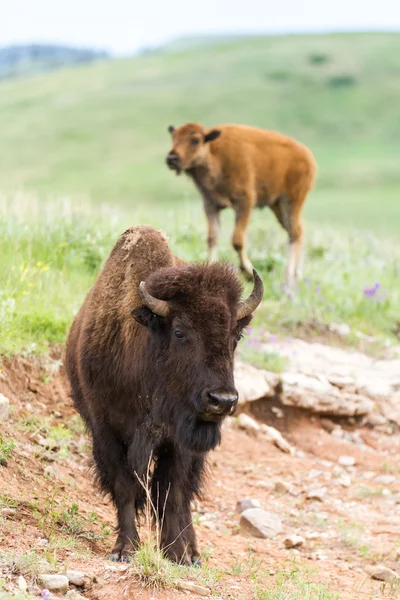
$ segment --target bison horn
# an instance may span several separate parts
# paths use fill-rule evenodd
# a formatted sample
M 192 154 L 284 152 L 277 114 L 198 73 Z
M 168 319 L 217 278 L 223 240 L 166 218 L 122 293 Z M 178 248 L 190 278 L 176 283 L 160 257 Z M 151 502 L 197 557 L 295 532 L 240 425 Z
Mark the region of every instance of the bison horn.
M 245 300 L 239 303 L 237 307 L 237 320 L 240 320 L 254 312 L 254 311 L 260 303 L 263 297 L 264 288 L 263 283 L 260 277 L 255 269 L 253 269 L 254 285 L 253 290 L 250 296 Z
M 146 290 L 146 286 L 144 281 L 142 281 L 139 286 L 139 294 L 142 301 L 144 305 L 148 307 L 155 315 L 162 317 L 167 317 L 170 311 L 170 308 L 167 302 L 163 300 L 154 297 Z

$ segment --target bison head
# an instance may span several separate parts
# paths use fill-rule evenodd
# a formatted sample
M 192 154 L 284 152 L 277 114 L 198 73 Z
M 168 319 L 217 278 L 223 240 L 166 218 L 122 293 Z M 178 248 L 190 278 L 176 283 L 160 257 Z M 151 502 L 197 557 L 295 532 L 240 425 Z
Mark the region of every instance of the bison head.
M 224 417 L 234 413 L 238 400 L 233 378 L 234 351 L 245 327 L 249 324 L 253 312 L 261 301 L 263 293 L 263 283 L 256 272 L 253 292 L 247 300 L 240 301 L 242 287 L 233 267 L 222 262 L 203 265 L 190 264 L 182 266 L 161 268 L 140 284 L 139 292 L 143 305 L 132 310 L 132 315 L 138 323 L 147 328 L 146 357 L 146 393 L 152 402 L 151 413 L 156 425 L 167 427 L 171 438 L 191 451 L 204 452 L 216 446 L 220 440 L 220 425 Z
M 206 132 L 201 125 L 193 123 L 188 123 L 176 129 L 172 126 L 169 126 L 168 130 L 171 134 L 173 139 L 173 146 L 166 158 L 166 162 L 169 168 L 175 171 L 179 175 L 182 171 L 187 171 L 202 164 L 206 161 L 208 150 L 208 143 L 216 139 L 221 135 L 221 131 L 214 129 Z

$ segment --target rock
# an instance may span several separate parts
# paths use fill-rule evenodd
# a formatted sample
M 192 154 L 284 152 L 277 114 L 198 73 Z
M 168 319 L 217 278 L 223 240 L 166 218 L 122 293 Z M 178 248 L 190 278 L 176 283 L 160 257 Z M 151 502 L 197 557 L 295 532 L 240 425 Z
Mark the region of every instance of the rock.
M 284 417 L 284 413 L 282 409 L 276 406 L 272 406 L 271 408 L 271 412 L 277 417 L 275 418 L 281 419 Z
M 399 575 L 394 571 L 389 568 L 382 565 L 378 565 L 374 566 L 369 566 L 365 569 L 368 574 L 374 579 L 387 582 L 395 581 L 399 580 Z
M 239 405 L 266 397 L 273 397 L 275 394 L 275 390 L 279 383 L 279 377 L 275 374 L 262 371 L 251 365 L 240 361 L 235 361 L 234 374 L 235 386 L 239 394 Z
M 260 503 L 258 500 L 245 498 L 236 502 L 236 512 L 240 514 L 246 510 L 250 508 L 260 508 Z
M 18 511 L 14 508 L 9 507 L 5 507 L 0 510 L 1 517 L 2 516 L 11 517 L 15 515 L 17 512 Z
M 202 596 L 208 596 L 211 594 L 211 590 L 194 582 L 181 580 L 176 584 L 178 588 L 184 591 L 188 591 L 194 594 L 196 594 Z
M 253 418 L 248 415 L 244 413 L 241 413 L 238 418 L 238 424 L 240 428 L 245 430 L 246 431 L 250 432 L 255 433 L 260 431 L 260 426 Z
M 354 457 L 350 456 L 340 456 L 338 460 L 338 463 L 342 466 L 349 467 L 354 466 L 356 462 Z
M 323 501 L 324 498 L 326 494 L 327 489 L 322 487 L 323 488 L 312 488 L 308 490 L 306 494 L 306 498 L 310 500 L 314 500 Z
M 72 589 L 67 592 L 65 596 L 68 600 L 87 600 L 87 598 L 80 593 L 75 589 Z
M 363 395 L 348 391 L 344 391 L 331 384 L 327 378 L 316 374 L 310 375 L 303 373 L 288 372 L 281 374 L 284 393 L 281 400 L 283 404 L 298 407 L 319 414 L 343 416 L 355 416 L 367 414 L 371 412 L 374 406 L 374 402 L 369 398 Z
M 305 544 L 305 540 L 302 536 L 294 534 L 291 535 L 284 539 L 284 544 L 286 548 L 293 548 L 302 546 Z
M 396 482 L 396 477 L 392 475 L 388 474 L 384 474 L 376 477 L 375 476 L 374 482 L 379 483 L 385 485 L 389 485 L 395 482 Z
M 10 403 L 8 398 L 2 394 L 0 392 L 0 421 L 7 419 L 9 411 L 9 407 Z
M 351 329 L 349 325 L 345 323 L 331 323 L 329 326 L 329 330 L 337 334 L 342 337 L 345 337 L 349 335 L 351 331 Z
M 240 525 L 242 529 L 254 537 L 263 538 L 272 538 L 282 531 L 282 522 L 278 515 L 265 511 L 260 508 L 250 508 L 243 512 L 240 517 Z
M 330 433 L 336 428 L 336 424 L 334 422 L 327 418 L 322 418 L 320 421 L 321 425 L 324 429 Z
M 67 577 L 70 584 L 80 587 L 85 585 L 85 574 L 82 572 L 74 570 L 68 570 L 66 573 L 66 577 Z
M 42 574 L 38 577 L 39 581 L 47 590 L 52 591 L 66 592 L 69 586 L 69 582 L 67 577 L 63 575 L 53 574 Z
M 278 430 L 273 427 L 269 426 L 265 424 L 262 424 L 259 426 L 265 438 L 272 442 L 281 450 L 286 453 L 292 454 L 292 456 L 295 452 L 294 448 L 286 441 Z
M 24 593 L 27 591 L 27 583 L 24 577 L 23 576 L 19 576 L 17 581 L 19 590 Z
M 279 480 L 275 482 L 274 490 L 279 494 L 285 494 L 289 493 L 290 489 L 289 485 L 284 482 L 280 480 Z

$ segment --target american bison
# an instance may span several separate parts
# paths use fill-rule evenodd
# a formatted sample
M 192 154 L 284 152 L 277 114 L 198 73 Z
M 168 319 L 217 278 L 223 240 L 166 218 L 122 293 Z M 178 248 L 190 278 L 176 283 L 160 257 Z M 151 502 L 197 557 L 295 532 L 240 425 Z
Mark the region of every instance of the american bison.
M 169 559 L 187 564 L 197 561 L 199 556 L 190 510 L 191 500 L 199 490 L 206 453 L 220 442 L 222 419 L 235 411 L 238 399 L 233 377 L 234 352 L 243 330 L 250 322 L 253 312 L 262 299 L 263 284 L 256 272 L 253 292 L 247 300 L 240 301 L 242 288 L 233 266 L 226 263 L 197 264 L 185 263 L 173 255 L 164 234 L 146 225 L 129 229 L 120 237 L 72 324 L 67 343 L 66 367 L 75 406 L 84 419 L 93 439 L 93 454 L 98 478 L 103 490 L 111 495 L 117 511 L 119 533 L 111 557 L 115 560 L 125 560 L 140 542 L 135 518 L 146 502 L 146 493 L 141 484 L 152 462 L 151 497 L 161 523 L 161 546 Z
M 167 166 L 178 174 L 183 171 L 191 177 L 202 195 L 208 224 L 208 259 L 214 261 L 220 225 L 219 214 L 223 208 L 232 207 L 236 215 L 236 222 L 231 243 L 239 254 L 241 271 L 250 279 L 253 268 L 246 251 L 246 232 L 253 207 L 268 206 L 274 213 L 282 227 L 289 233 L 289 253 L 286 274 L 286 283 L 290 285 L 301 276 L 301 262 L 303 235 L 301 213 L 306 197 L 312 186 L 316 175 L 316 163 L 310 150 L 292 138 L 274 132 L 241 125 L 224 125 L 206 129 L 198 123 L 187 123 L 178 128 L 170 126 L 168 131 L 172 134 L 173 146 L 166 158 Z

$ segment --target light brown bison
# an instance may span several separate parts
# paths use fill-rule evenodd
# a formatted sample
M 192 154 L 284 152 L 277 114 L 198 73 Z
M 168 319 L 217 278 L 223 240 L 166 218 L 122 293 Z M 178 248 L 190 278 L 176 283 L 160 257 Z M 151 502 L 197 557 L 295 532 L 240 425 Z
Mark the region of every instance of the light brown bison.
M 221 423 L 224 417 L 234 412 L 239 398 L 233 381 L 233 362 L 235 347 L 263 295 L 263 284 L 256 273 L 252 296 L 241 302 L 242 287 L 233 267 L 227 263 L 187 264 L 173 256 L 164 234 L 147 226 L 128 229 L 118 240 L 96 282 L 86 298 L 72 325 L 67 342 L 66 363 L 74 404 L 86 423 L 93 439 L 93 453 L 99 481 L 104 491 L 110 493 L 117 510 L 119 535 L 111 555 L 113 559 L 124 560 L 139 542 L 135 516 L 145 505 L 146 495 L 141 484 L 152 461 L 154 465 L 151 477 L 151 497 L 161 523 L 161 544 L 166 555 L 173 560 L 189 564 L 198 560 L 199 554 L 191 518 L 190 502 L 199 489 L 206 452 L 219 444 Z
M 289 253 L 286 274 L 286 282 L 291 285 L 301 274 L 301 263 L 303 236 L 301 213 L 306 197 L 314 182 L 316 173 L 316 163 L 310 150 L 292 138 L 274 132 L 241 125 L 222 125 L 207 129 L 196 123 L 187 123 L 178 128 L 170 126 L 168 131 L 172 134 L 173 145 L 166 159 L 168 166 L 179 174 L 183 171 L 192 178 L 201 193 L 208 222 L 208 238 L 209 260 L 215 260 L 220 223 L 219 214 L 222 208 L 232 207 L 236 215 L 236 223 L 232 239 L 233 246 L 239 255 L 241 269 L 250 279 L 253 268 L 246 251 L 246 231 L 253 208 L 267 206 L 273 211 L 279 222 L 289 235 Z

